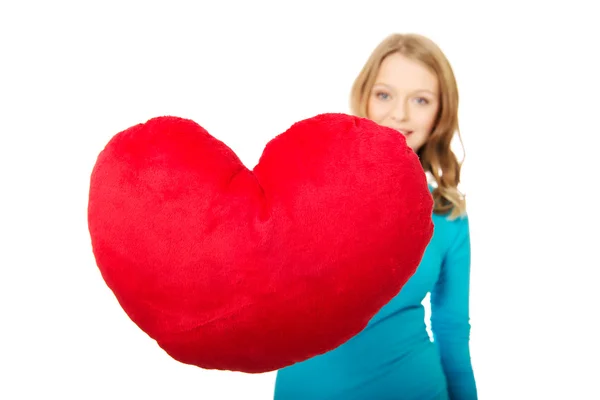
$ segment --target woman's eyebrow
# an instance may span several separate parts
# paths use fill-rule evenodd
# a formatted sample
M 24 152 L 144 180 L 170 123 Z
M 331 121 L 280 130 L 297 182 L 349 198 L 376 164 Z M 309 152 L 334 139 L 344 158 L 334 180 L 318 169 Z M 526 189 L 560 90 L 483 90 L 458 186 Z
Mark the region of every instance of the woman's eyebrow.
M 413 90 L 410 92 L 414 94 L 419 93 L 427 93 L 433 96 L 437 96 L 438 94 L 434 91 L 427 89 L 415 89 L 417 90 Z M 397 90 L 393 87 L 387 84 L 381 82 L 377 82 L 372 86 L 375 87 L 384 87 L 392 91 L 396 91 Z

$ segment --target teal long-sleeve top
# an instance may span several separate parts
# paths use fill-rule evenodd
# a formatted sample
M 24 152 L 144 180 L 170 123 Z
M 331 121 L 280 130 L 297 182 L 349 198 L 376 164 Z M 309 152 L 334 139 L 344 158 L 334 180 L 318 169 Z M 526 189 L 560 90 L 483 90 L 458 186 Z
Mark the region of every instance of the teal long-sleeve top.
M 441 215 L 433 214 L 434 233 L 416 272 L 397 295 L 373 317 L 365 329 L 344 344 L 331 351 L 277 371 L 274 395 L 274 400 L 337 400 L 430 400 L 470 400 L 478 398 L 469 347 L 470 329 L 469 307 L 470 265 L 471 260 L 469 222 L 467 215 L 453 220 Z M 422 302 L 430 292 L 432 339 L 427 332 Z

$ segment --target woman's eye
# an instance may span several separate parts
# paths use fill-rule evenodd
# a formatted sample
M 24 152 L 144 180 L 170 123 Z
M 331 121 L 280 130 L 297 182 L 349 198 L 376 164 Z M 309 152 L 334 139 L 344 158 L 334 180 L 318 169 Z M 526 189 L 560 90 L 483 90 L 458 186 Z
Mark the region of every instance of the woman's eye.
M 389 99 L 389 94 L 382 92 L 378 92 L 377 94 L 376 92 L 376 97 L 382 100 L 386 100 Z
M 420 97 L 419 97 L 414 100 L 420 105 L 424 105 L 429 104 L 429 102 L 426 98 Z

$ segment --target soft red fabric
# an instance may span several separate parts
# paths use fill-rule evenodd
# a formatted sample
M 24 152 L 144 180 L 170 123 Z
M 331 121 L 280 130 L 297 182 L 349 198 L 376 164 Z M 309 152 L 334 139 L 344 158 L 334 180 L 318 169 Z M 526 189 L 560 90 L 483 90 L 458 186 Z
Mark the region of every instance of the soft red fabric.
M 130 318 L 175 360 L 200 367 L 256 373 L 275 370 L 335 348 L 363 329 L 372 316 L 401 289 L 415 270 L 434 231 L 431 216 L 433 203 L 420 162 L 401 134 L 365 119 L 339 114 L 324 114 L 298 122 L 268 143 L 254 171 L 246 168 L 231 149 L 190 119 L 160 116 L 116 134 L 100 154 L 91 177 L 88 220 L 94 253 L 101 274 Z

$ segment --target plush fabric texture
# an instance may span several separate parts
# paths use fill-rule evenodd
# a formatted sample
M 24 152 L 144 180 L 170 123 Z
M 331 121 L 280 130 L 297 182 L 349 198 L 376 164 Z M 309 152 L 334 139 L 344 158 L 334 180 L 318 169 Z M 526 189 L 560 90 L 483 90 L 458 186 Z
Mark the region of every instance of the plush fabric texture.
M 129 317 L 176 361 L 204 368 L 258 373 L 276 370 L 336 348 L 365 328 L 372 317 L 398 293 L 415 271 L 433 233 L 432 213 L 433 201 L 419 160 L 400 133 L 365 119 L 343 114 L 323 114 L 298 122 L 269 142 L 254 170 L 246 168 L 232 150 L 192 120 L 170 116 L 154 118 L 116 134 L 99 155 L 91 176 L 88 211 L 88 220 L 94 255 L 102 276 Z

